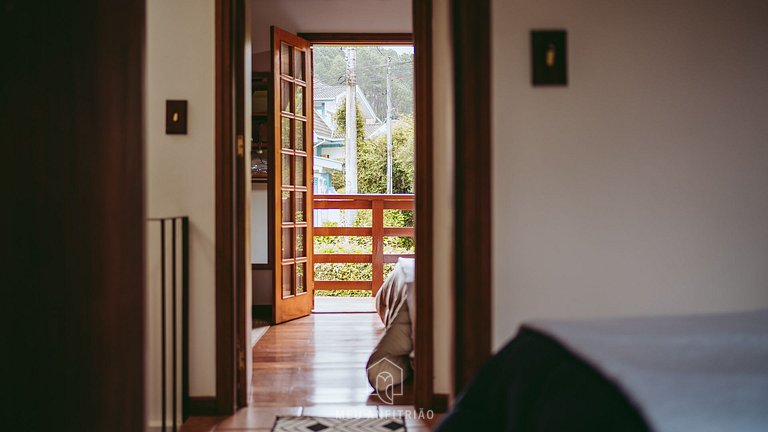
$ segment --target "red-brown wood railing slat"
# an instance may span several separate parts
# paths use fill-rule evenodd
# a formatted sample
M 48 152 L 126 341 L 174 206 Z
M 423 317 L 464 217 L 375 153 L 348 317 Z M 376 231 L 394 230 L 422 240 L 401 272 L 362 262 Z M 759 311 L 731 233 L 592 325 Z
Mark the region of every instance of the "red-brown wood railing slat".
M 370 237 L 372 234 L 372 229 L 369 227 L 314 227 L 314 237 L 323 236 L 357 236 Z
M 383 267 L 384 263 L 383 240 L 383 216 L 384 204 L 383 200 L 377 199 L 372 202 L 372 286 L 374 296 L 383 282 Z
M 314 289 L 317 290 L 371 290 L 371 281 L 338 281 L 335 280 L 331 281 L 314 281 Z
M 357 194 L 353 195 L 313 195 L 313 209 L 372 209 L 372 227 L 315 227 L 313 236 L 356 236 L 372 238 L 372 252 L 368 254 L 313 254 L 315 263 L 372 263 L 372 281 L 340 281 L 314 280 L 314 290 L 336 290 L 340 289 L 355 290 L 371 290 L 374 296 L 383 282 L 384 264 L 396 263 L 399 257 L 414 258 L 415 254 L 384 254 L 383 237 L 388 236 L 415 237 L 415 231 L 413 227 L 384 227 L 384 209 L 407 210 L 414 210 L 414 194 Z
M 345 254 L 335 253 L 333 254 L 314 254 L 314 263 L 372 263 L 372 254 Z

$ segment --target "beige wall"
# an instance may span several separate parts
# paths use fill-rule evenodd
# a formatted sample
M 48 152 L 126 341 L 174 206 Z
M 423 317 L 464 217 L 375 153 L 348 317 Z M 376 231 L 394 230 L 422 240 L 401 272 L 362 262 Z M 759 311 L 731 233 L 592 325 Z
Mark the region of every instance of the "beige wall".
M 494 339 L 496 348 L 513 335 L 521 321 L 534 317 L 591 317 L 613 315 L 682 313 L 737 310 L 768 306 L 768 126 L 768 4 L 760 0 L 645 0 L 587 0 L 579 2 L 560 0 L 494 0 L 493 5 L 493 101 Z M 529 83 L 529 30 L 533 28 L 565 28 L 569 31 L 570 85 L 564 88 L 533 88 Z
M 149 217 L 188 215 L 190 219 L 190 391 L 192 396 L 215 396 L 215 232 L 214 195 L 214 0 L 160 0 L 147 2 L 147 40 L 145 84 L 147 195 L 147 212 Z M 164 135 L 165 99 L 187 99 L 189 106 L 188 135 Z M 148 312 L 158 311 L 159 258 L 157 252 L 160 243 L 156 232 L 150 230 L 148 241 Z M 153 324 L 149 327 L 148 374 L 149 409 L 154 410 L 157 405 L 151 401 L 159 392 L 157 375 L 159 352 L 155 328 Z M 154 417 L 150 410 L 150 421 Z

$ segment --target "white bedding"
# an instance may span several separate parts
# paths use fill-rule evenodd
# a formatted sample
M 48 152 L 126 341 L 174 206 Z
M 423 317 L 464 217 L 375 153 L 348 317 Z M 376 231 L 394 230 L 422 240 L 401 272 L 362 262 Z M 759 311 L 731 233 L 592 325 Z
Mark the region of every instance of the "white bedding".
M 412 358 L 414 346 L 412 327 L 414 307 L 411 292 L 413 288 L 414 276 L 414 259 L 400 258 L 394 269 L 386 279 L 377 293 L 375 301 L 377 311 L 385 327 L 385 332 L 370 357 L 367 366 L 368 379 L 372 386 L 378 390 L 384 390 L 387 386 L 399 384 L 410 376 L 411 369 L 410 358 Z M 382 380 L 381 377 L 385 375 L 393 379 Z
M 665 432 L 768 431 L 768 310 L 742 313 L 580 321 L 537 321 L 525 324 L 529 328 L 552 337 L 572 353 L 591 365 L 620 388 L 649 424 L 652 430 Z

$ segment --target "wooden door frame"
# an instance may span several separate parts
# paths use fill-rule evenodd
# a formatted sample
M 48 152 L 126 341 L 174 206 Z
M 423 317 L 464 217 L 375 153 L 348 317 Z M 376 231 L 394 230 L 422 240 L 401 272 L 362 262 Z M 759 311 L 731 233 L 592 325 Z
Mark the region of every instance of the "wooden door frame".
M 237 84 L 236 37 L 238 28 L 236 11 L 244 9 L 244 0 L 215 0 L 215 7 L 215 219 L 216 223 L 215 236 L 215 298 L 216 394 L 214 399 L 202 407 L 192 400 L 191 409 L 193 415 L 234 415 L 237 403 L 237 344 L 238 299 L 245 289 L 242 285 L 243 276 L 236 276 L 236 259 L 240 252 L 236 248 L 242 245 L 235 240 L 238 200 L 236 196 L 237 186 L 235 178 L 237 154 L 235 108 L 236 99 L 234 95 Z
M 243 246 L 235 241 L 237 203 L 235 193 L 234 165 L 236 158 L 234 92 L 236 81 L 237 30 L 236 11 L 243 10 L 244 0 L 215 0 L 215 48 L 216 52 L 215 97 L 216 118 L 215 127 L 215 146 L 216 292 L 215 298 L 216 322 L 216 396 L 202 404 L 192 404 L 193 414 L 233 414 L 237 407 L 237 351 L 238 299 L 246 288 L 242 283 L 243 277 L 237 277 L 234 262 L 239 253 L 235 248 Z M 415 63 L 416 179 L 416 242 L 419 246 L 417 258 L 416 285 L 417 320 L 415 330 L 417 339 L 416 354 L 417 358 L 415 372 L 415 405 L 420 408 L 443 408 L 445 395 L 434 395 L 433 364 L 433 283 L 432 230 L 418 227 L 433 227 L 432 130 L 432 0 L 413 0 L 413 12 L 414 34 L 366 34 L 336 33 L 333 40 L 340 44 L 350 44 L 352 39 L 361 44 L 407 43 L 415 46 Z M 298 34 L 314 43 L 333 43 L 330 34 Z
M 492 331 L 491 312 L 491 263 L 492 257 L 491 232 L 491 123 L 490 0 L 451 0 L 453 34 L 455 127 L 455 161 L 454 168 L 455 208 L 454 307 L 455 318 L 454 335 L 454 394 L 459 395 L 490 355 Z
M 145 123 L 146 5 L 144 1 L 88 2 L 6 2 L 0 15 L 0 29 L 4 42 L 0 106 L 3 114 L 0 124 L 2 175 L 6 205 L 0 217 L 3 227 L 3 304 L 0 316 L 3 343 L 8 350 L 2 361 L 3 430 L 107 430 L 117 432 L 141 431 L 147 427 L 146 386 L 148 335 L 157 330 L 146 326 L 147 301 L 157 297 L 146 293 L 146 231 Z M 51 400 L 51 385 L 61 397 Z
M 418 408 L 431 409 L 444 411 L 447 404 L 447 396 L 434 394 L 434 354 L 433 251 L 434 240 L 433 229 L 433 129 L 432 40 L 433 36 L 432 23 L 432 0 L 412 0 L 414 60 L 415 122 L 415 232 L 417 245 L 415 282 L 416 290 L 416 322 L 413 330 L 415 335 L 414 405 Z

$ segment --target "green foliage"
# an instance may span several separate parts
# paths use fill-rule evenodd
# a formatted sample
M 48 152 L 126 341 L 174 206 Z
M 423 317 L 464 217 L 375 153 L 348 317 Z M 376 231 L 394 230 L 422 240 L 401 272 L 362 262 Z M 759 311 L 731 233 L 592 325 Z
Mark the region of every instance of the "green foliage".
M 414 193 L 414 124 L 412 116 L 406 116 L 397 121 L 397 127 L 393 128 L 392 137 L 392 193 Z M 358 190 L 362 193 L 386 193 L 387 151 L 386 136 L 382 135 L 376 138 L 358 142 Z
M 342 171 L 338 170 L 331 170 L 330 175 L 331 183 L 337 193 L 342 194 L 346 193 L 345 175 Z
M 342 297 L 372 297 L 371 291 L 359 290 L 319 290 L 314 292 L 316 296 Z
M 358 179 L 358 192 L 365 194 L 381 194 L 386 193 L 386 169 L 387 159 L 386 136 L 382 135 L 373 139 L 365 139 L 365 122 L 362 112 L 358 106 L 356 119 L 357 127 Z M 392 133 L 392 147 L 393 193 L 414 193 L 414 147 L 415 143 L 414 122 L 413 115 L 403 117 L 397 121 Z M 333 118 L 341 135 L 346 132 L 346 107 L 343 103 Z M 336 171 L 331 174 L 331 181 L 334 187 L 340 193 L 345 190 L 343 173 Z
M 413 114 L 413 53 L 399 53 L 389 47 L 362 46 L 357 48 L 356 61 L 357 83 L 371 104 L 378 117 L 383 119 L 386 115 L 386 69 L 387 57 L 391 57 L 391 79 L 392 103 L 396 116 Z M 313 49 L 314 71 L 315 77 L 321 81 L 330 85 L 343 84 L 345 78 L 346 60 L 341 47 L 316 45 Z
M 333 119 L 336 124 L 337 130 L 337 134 L 340 136 L 346 136 L 346 98 L 344 98 L 335 114 L 334 113 Z M 358 144 L 365 140 L 365 118 L 359 104 L 356 104 L 356 135 Z

